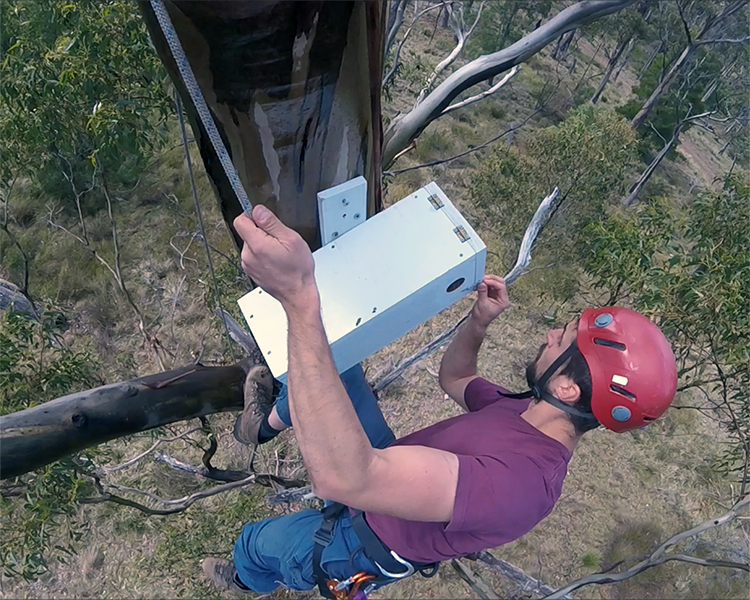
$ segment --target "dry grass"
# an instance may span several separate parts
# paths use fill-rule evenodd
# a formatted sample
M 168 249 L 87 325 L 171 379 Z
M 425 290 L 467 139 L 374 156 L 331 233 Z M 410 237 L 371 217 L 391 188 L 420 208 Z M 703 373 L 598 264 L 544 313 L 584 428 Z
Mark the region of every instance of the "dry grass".
M 494 551 L 497 555 L 555 586 L 651 549 L 668 536 L 725 511 L 732 495 L 731 485 L 712 470 L 725 436 L 711 421 L 688 411 L 675 411 L 642 433 L 619 435 L 597 430 L 584 438 L 572 461 L 563 496 L 549 518 L 522 539 Z M 67 565 L 53 564 L 51 572 L 33 584 L 3 579 L 1 598 L 128 598 L 221 597 L 200 578 L 199 560 L 206 555 L 228 557 L 243 523 L 296 508 L 271 508 L 264 500 L 267 489 L 252 487 L 210 498 L 173 517 L 147 517 L 133 509 L 108 504 L 85 506 L 77 517 L 87 528 L 79 554 Z M 204 363 L 231 360 L 218 323 L 211 315 L 205 299 L 213 297 L 201 244 L 184 234 L 197 231 L 180 149 L 165 154 L 128 201 L 128 210 L 118 215 L 128 284 L 178 366 L 201 356 Z M 34 203 L 26 197 L 15 208 L 18 217 L 29 224 L 26 240 L 39 244 L 32 287 L 56 298 L 76 316 L 69 337 L 90 342 L 101 357 L 108 382 L 156 371 L 152 357 L 135 331 L 134 322 L 107 275 L 74 244 L 34 223 Z M 395 169 L 445 157 L 489 138 L 532 111 L 533 94 L 557 67 L 544 51 L 502 93 L 431 124 L 419 139 L 417 149 L 398 160 Z M 478 361 L 481 375 L 518 390 L 523 386 L 523 367 L 542 339 L 550 306 L 543 303 L 544 273 L 524 277 L 511 292 L 512 308 L 491 328 Z M 576 595 L 583 598 L 747 597 L 750 577 L 735 578 L 734 573 L 675 564 L 653 570 L 621 585 L 585 588 Z M 380 406 L 398 436 L 459 413 L 438 387 L 439 353 L 421 362 L 383 393 Z M 466 192 L 486 150 L 444 165 L 387 178 L 386 205 L 394 202 L 434 179 L 477 227 L 488 246 L 488 272 L 505 273 L 510 266 L 501 262 L 505 247 L 492 230 L 474 220 Z M 179 497 L 211 485 L 200 478 L 177 473 L 149 458 L 111 479 L 167 497 Z M 365 362 L 370 377 L 409 355 L 468 311 L 472 300 L 466 299 L 413 331 Z M 372 595 L 377 598 L 471 598 L 474 592 L 445 564 L 434 579 L 411 578 Z M 750 531 L 743 520 L 685 547 L 698 555 L 747 560 Z M 261 449 L 253 462 L 257 471 L 299 477 L 303 466 L 291 431 Z M 712 139 L 691 134 L 683 151 L 690 159 L 679 168 L 684 178 L 697 177 L 704 186 L 724 164 Z M 234 415 L 217 415 L 210 418 L 221 444 L 213 464 L 228 469 L 248 469 L 251 455 L 230 436 Z M 199 191 L 211 243 L 231 257 L 234 251 L 204 173 L 199 172 Z M 438 29 L 433 43 L 428 45 L 429 20 L 405 48 L 405 59 L 434 65 L 451 44 L 450 34 Z M 580 65 L 565 80 L 554 108 L 531 122 L 515 138 L 520 145 L 528 131 L 558 121 L 571 102 L 571 91 L 584 66 Z M 215 256 L 225 307 L 231 310 L 244 289 L 230 262 Z M 419 87 L 417 77 L 397 81 L 385 109 L 387 117 L 408 110 Z M 106 444 L 113 465 L 149 448 L 153 437 L 145 435 Z M 197 465 L 202 451 L 182 440 L 158 449 Z M 504 597 L 522 597 L 519 591 L 478 564 L 471 566 Z M 626 100 L 635 79 L 628 69 L 606 94 L 613 104 Z M 584 303 L 579 298 L 561 311 L 574 310 Z M 96 223 L 106 243 L 107 224 Z M 198 423 L 184 423 L 173 431 L 184 431 Z M 281 590 L 271 597 L 299 597 Z

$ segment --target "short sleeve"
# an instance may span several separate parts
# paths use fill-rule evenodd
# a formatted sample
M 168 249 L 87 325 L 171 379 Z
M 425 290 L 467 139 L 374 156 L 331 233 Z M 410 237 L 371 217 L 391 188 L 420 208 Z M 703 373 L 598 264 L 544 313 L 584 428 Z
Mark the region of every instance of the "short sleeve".
M 525 456 L 512 454 L 500 460 L 496 457 L 459 455 L 459 475 L 452 519 L 445 528 L 446 533 L 480 533 L 491 531 L 501 539 L 517 539 L 532 529 L 553 508 L 555 499 L 548 496 L 543 475 L 537 465 Z
M 464 400 L 467 407 L 470 412 L 477 411 L 503 398 L 499 393 L 507 393 L 507 390 L 480 377 L 476 377 L 466 387 L 464 393 Z

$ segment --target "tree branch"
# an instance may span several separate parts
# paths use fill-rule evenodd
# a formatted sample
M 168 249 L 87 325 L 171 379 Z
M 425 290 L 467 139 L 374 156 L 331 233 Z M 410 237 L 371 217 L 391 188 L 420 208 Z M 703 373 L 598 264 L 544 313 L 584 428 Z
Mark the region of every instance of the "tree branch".
M 390 165 L 395 155 L 402 150 L 448 107 L 455 98 L 465 90 L 480 82 L 502 73 L 523 62 L 564 33 L 591 21 L 621 10 L 631 4 L 633 0 L 603 0 L 598 2 L 582 1 L 564 9 L 549 21 L 509 47 L 498 52 L 483 56 L 465 65 L 454 72 L 432 92 L 415 108 L 408 113 L 394 118 L 385 134 L 384 140 L 383 163 L 386 167 Z
M 520 65 L 517 65 L 509 72 L 496 84 L 484 92 L 468 98 L 462 101 L 452 104 L 443 111 L 440 116 L 443 116 L 457 109 L 462 108 L 479 101 L 495 93 L 505 85 L 520 69 Z
M 737 44 L 744 43 L 750 40 L 750 36 L 747 36 L 743 38 L 733 39 L 722 39 L 700 40 L 695 43 L 698 46 L 712 44 Z
M 419 93 L 414 104 L 415 109 L 422 102 L 425 96 L 432 87 L 441 73 L 457 59 L 464 47 L 466 41 L 473 32 L 480 19 L 484 4 L 484 0 L 480 4 L 480 5 L 474 22 L 467 32 L 464 31 L 465 24 L 464 21 L 463 4 L 456 10 L 452 14 L 454 25 L 454 30 L 457 40 L 456 45 L 449 55 L 437 65 L 428 78 L 423 88 Z
M 481 577 L 476 574 L 466 565 L 459 559 L 452 559 L 451 565 L 463 580 L 467 582 L 474 592 L 483 600 L 498 600 L 501 598 L 497 594 Z
M 485 142 L 460 153 L 447 158 L 425 163 L 418 165 L 390 171 L 384 171 L 384 175 L 394 176 L 402 173 L 424 168 L 440 165 L 458 159 L 483 149 L 498 141 L 507 135 L 512 134 L 518 129 L 525 125 L 526 123 L 543 109 L 544 104 L 528 115 L 519 125 L 512 126 L 496 136 Z
M 399 58 L 401 50 L 406 40 L 413 30 L 417 22 L 423 15 L 432 10 L 443 7 L 445 1 L 439 4 L 430 6 L 415 14 L 403 37 L 397 46 L 395 51 L 391 68 L 383 79 L 382 84 L 383 88 L 389 83 L 397 71 L 399 66 Z
M 615 574 L 603 573 L 587 576 L 573 582 L 545 597 L 545 600 L 558 599 L 571 592 L 587 585 L 613 583 L 628 579 L 646 570 L 670 561 L 682 561 L 705 566 L 725 567 L 750 571 L 750 564 L 708 560 L 682 555 L 666 555 L 667 550 L 682 541 L 711 529 L 722 526 L 736 518 L 740 510 L 750 503 L 750 495 L 734 505 L 730 511 L 723 515 L 705 522 L 689 530 L 674 535 L 656 549 L 649 557 L 623 572 Z
M 154 509 L 128 499 L 113 495 L 105 491 L 98 497 L 83 498 L 79 500 L 81 504 L 94 504 L 108 501 L 135 508 L 147 514 L 164 516 L 184 511 L 198 500 L 202 499 L 245 486 L 255 481 L 255 474 L 244 479 L 227 483 L 180 498 L 166 500 L 145 491 L 132 488 L 128 488 L 114 484 L 103 484 L 102 488 L 110 488 L 132 493 L 136 493 L 146 496 L 154 501 L 169 506 L 180 505 L 169 509 Z
M 487 551 L 481 551 L 475 555 L 476 560 L 483 562 L 494 571 L 503 577 L 508 579 L 517 585 L 521 593 L 526 594 L 531 594 L 546 595 L 556 592 L 555 588 L 546 584 L 542 581 L 530 576 L 521 569 L 501 559 L 499 559 Z M 569 596 L 564 596 L 564 600 L 569 600 Z

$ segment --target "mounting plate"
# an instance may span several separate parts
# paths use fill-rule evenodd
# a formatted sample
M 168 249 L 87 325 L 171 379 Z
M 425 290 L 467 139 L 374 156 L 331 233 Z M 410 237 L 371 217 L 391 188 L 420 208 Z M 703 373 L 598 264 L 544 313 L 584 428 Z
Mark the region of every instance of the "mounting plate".
M 365 221 L 367 217 L 367 183 L 364 177 L 360 176 L 341 184 L 318 193 L 317 195 L 319 219 L 322 245 L 324 246 L 337 239 L 347 232 Z

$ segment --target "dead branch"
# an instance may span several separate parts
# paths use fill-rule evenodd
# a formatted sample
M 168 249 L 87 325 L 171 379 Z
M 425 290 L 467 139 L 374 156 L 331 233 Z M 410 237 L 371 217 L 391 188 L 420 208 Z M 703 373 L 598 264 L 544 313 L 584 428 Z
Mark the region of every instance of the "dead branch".
M 397 46 L 394 55 L 392 65 L 390 69 L 383 79 L 382 86 L 385 87 L 391 80 L 398 70 L 400 53 L 405 42 L 413 30 L 417 22 L 423 15 L 432 10 L 442 7 L 445 3 L 443 1 L 442 3 L 430 6 L 418 12 L 415 9 L 415 14 L 409 26 L 405 32 L 403 37 Z
M 556 592 L 555 588 L 546 584 L 542 581 L 530 576 L 522 570 L 504 560 L 498 558 L 485 550 L 476 554 L 476 560 L 483 562 L 494 571 L 503 577 L 508 579 L 517 585 L 521 593 L 526 594 L 531 594 L 546 595 Z M 569 600 L 569 596 L 563 596 L 564 600 Z
M 185 463 L 165 454 L 155 453 L 154 460 L 162 463 L 175 470 L 201 476 L 212 480 L 233 482 L 252 476 L 258 484 L 270 487 L 277 485 L 284 488 L 298 488 L 306 485 L 305 481 L 297 479 L 288 479 L 275 475 L 266 473 L 262 474 L 252 474 L 242 471 L 218 469 L 214 467 L 198 466 Z
M 195 427 L 179 435 L 169 438 L 158 438 L 150 448 L 134 457 L 115 467 L 101 467 L 100 469 L 103 474 L 109 474 L 126 469 L 138 462 L 153 451 L 160 445 L 163 443 L 168 443 L 183 439 L 188 435 L 197 431 L 202 431 L 203 427 Z
M 453 104 L 446 108 L 441 114 L 441 117 L 455 110 L 462 108 L 479 101 L 499 91 L 520 69 L 520 65 L 517 65 L 497 83 L 484 92 L 468 98 L 462 101 Z
M 530 263 L 531 259 L 531 249 L 535 240 L 555 206 L 555 201 L 559 194 L 559 189 L 555 188 L 553 192 L 542 201 L 527 228 L 521 243 L 517 260 L 513 268 L 505 277 L 506 285 L 511 285 L 521 276 Z M 374 392 L 379 392 L 398 379 L 405 370 L 429 355 L 450 340 L 469 315 L 467 314 L 454 325 L 430 341 L 417 352 L 400 362 L 373 385 Z
M 428 78 L 423 88 L 419 93 L 414 104 L 415 108 L 423 101 L 426 95 L 432 88 L 435 82 L 442 72 L 456 60 L 465 46 L 466 41 L 471 35 L 475 29 L 481 17 L 482 11 L 484 7 L 484 1 L 481 1 L 474 21 L 467 31 L 464 16 L 464 6 L 462 2 L 451 14 L 451 18 L 457 42 L 456 45 L 449 55 L 438 64 Z
M 271 495 L 267 496 L 267 500 L 271 505 L 297 503 L 317 498 L 312 489 L 312 486 L 305 486 L 303 487 L 286 489 Z
M 482 600 L 499 600 L 500 596 L 479 576 L 475 573 L 459 559 L 453 559 L 450 564 L 457 572 L 469 585 Z
M 389 5 L 389 21 L 391 21 L 391 15 L 394 15 L 387 32 L 383 56 L 386 57 L 390 51 L 396 36 L 401 26 L 402 26 L 404 13 L 408 0 L 396 0 Z
M 138 322 L 138 327 L 147 347 L 154 355 L 160 369 L 164 372 L 165 366 L 160 354 L 160 350 L 164 350 L 157 337 L 147 330 L 142 313 L 132 298 L 123 278 L 120 261 L 120 251 L 116 224 L 112 207 L 112 202 L 105 182 L 101 187 L 106 200 L 108 215 L 111 225 L 114 260 L 114 266 L 109 263 L 91 244 L 89 239 L 80 201 L 84 195 L 92 191 L 96 186 L 97 168 L 94 169 L 89 187 L 80 192 L 75 184 L 72 166 L 66 157 L 58 154 L 59 158 L 68 165 L 68 173 L 63 168 L 62 173 L 68 182 L 74 195 L 82 236 L 78 235 L 54 221 L 52 211 L 47 216 L 48 224 L 72 237 L 81 243 L 86 250 L 90 252 L 95 259 L 111 273 L 121 293 L 133 312 Z
M 149 515 L 169 515 L 184 511 L 198 500 L 202 499 L 245 486 L 255 481 L 255 474 L 244 479 L 227 483 L 177 499 L 163 499 L 151 493 L 114 484 L 101 484 L 97 482 L 102 493 L 100 496 L 80 499 L 81 504 L 94 504 L 108 501 L 135 508 Z M 109 488 L 131 493 L 135 493 L 146 496 L 153 501 L 168 506 L 176 506 L 169 509 L 154 509 L 125 498 L 113 495 L 105 490 Z
M 695 536 L 706 531 L 722 526 L 738 517 L 739 511 L 750 504 L 750 494 L 742 500 L 736 503 L 731 510 L 719 517 L 707 521 L 689 530 L 674 535 L 658 547 L 649 557 L 623 572 L 614 574 L 605 573 L 595 574 L 578 579 L 544 598 L 550 600 L 560 598 L 573 591 L 587 585 L 613 583 L 628 579 L 646 570 L 670 561 L 680 561 L 703 566 L 738 569 L 750 572 L 750 564 L 703 559 L 691 556 L 666 554 L 669 549 L 684 540 Z

